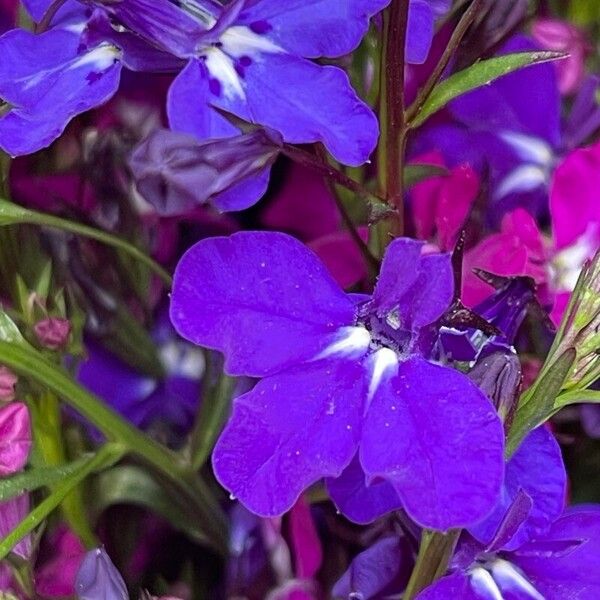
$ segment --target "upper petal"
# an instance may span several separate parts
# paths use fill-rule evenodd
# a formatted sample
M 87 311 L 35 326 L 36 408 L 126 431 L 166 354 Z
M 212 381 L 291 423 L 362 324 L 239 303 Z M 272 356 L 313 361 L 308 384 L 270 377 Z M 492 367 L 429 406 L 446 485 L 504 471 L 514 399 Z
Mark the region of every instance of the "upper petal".
M 368 477 L 383 477 L 393 484 L 411 518 L 424 527 L 441 530 L 467 526 L 484 518 L 491 510 L 499 497 L 504 468 L 503 452 L 504 440 L 502 425 L 490 402 L 478 388 L 459 372 L 429 363 L 419 358 L 412 358 L 400 364 L 397 373 L 381 383 L 375 393 L 365 421 L 360 449 L 360 460 Z
M 313 58 L 324 56 L 333 57 L 341 56 L 354 50 L 367 31 L 370 17 L 388 5 L 390 0 L 288 0 L 284 2 L 277 0 L 250 0 L 238 19 L 239 23 L 263 31 L 280 46 L 293 54 Z
M 218 237 L 200 241 L 183 256 L 176 270 L 171 301 L 171 320 L 180 334 L 194 343 L 219 350 L 225 354 L 227 373 L 261 377 L 276 372 L 288 366 L 315 357 L 332 343 L 339 328 L 353 324 L 355 311 L 352 301 L 340 289 L 316 256 L 300 242 L 286 234 L 271 232 L 239 232 L 228 238 Z
M 214 450 L 213 465 L 218 481 L 251 511 L 263 516 L 280 515 L 292 507 L 304 489 L 324 476 L 338 476 L 351 460 L 358 443 L 366 391 L 365 371 L 357 361 L 331 358 L 302 365 L 260 381 L 253 390 L 235 400 L 233 413 Z

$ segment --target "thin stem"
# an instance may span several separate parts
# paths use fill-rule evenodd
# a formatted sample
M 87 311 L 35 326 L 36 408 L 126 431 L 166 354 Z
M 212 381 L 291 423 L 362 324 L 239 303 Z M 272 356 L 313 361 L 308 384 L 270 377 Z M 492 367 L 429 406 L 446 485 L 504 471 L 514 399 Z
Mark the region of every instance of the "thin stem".
M 396 212 L 392 231 L 393 235 L 402 235 L 404 231 L 403 178 L 403 171 L 407 129 L 404 114 L 405 104 L 404 81 L 406 33 L 407 28 L 409 4 L 409 0 L 392 0 L 391 4 L 384 13 L 384 23 L 381 62 L 380 116 L 381 126 L 381 135 L 379 147 L 379 178 L 380 192 L 389 204 Z
M 294 146 L 285 144 L 280 152 L 295 162 L 318 172 L 339 185 L 365 198 L 374 200 L 379 203 L 383 203 L 383 199 L 370 191 L 354 180 L 328 163 L 317 158 L 312 154 Z
M 460 534 L 460 530 L 454 530 L 446 534 L 432 531 L 424 530 L 422 536 L 416 563 L 407 587 L 403 596 L 403 600 L 412 600 L 424 589 L 442 576 L 446 571 Z
M 47 30 L 50 25 L 52 20 L 60 8 L 65 4 L 66 0 L 55 0 L 49 7 L 46 11 L 42 19 L 35 29 L 36 34 L 40 34 Z
M 481 4 L 481 0 L 473 0 L 473 1 L 461 18 L 453 32 L 449 41 L 440 59 L 413 103 L 407 110 L 406 118 L 409 123 L 412 122 L 419 113 L 446 69 L 467 31 L 474 21 Z
M 36 225 L 54 228 L 92 239 L 123 251 L 145 265 L 159 277 L 169 288 L 172 284 L 172 276 L 158 264 L 138 248 L 126 241 L 118 237 L 98 229 L 51 215 L 30 210 L 5 200 L 0 200 L 0 225 L 10 225 L 19 223 Z

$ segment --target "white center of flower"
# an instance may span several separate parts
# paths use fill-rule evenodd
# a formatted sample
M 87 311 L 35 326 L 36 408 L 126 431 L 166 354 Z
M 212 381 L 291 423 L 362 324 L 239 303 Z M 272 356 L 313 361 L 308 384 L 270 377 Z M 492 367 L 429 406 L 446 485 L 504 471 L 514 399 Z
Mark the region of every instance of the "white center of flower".
M 370 402 L 382 381 L 385 374 L 392 370 L 396 371 L 399 361 L 397 355 L 391 348 L 381 348 L 374 353 L 370 358 L 371 376 L 367 400 Z
M 573 291 L 584 263 L 588 258 L 592 257 L 600 244 L 600 225 L 594 223 L 589 224 L 584 234 L 579 237 L 574 244 L 563 249 L 555 255 L 552 261 L 551 267 L 556 289 L 563 291 Z
M 521 572 L 510 563 L 501 559 L 497 559 L 491 565 L 491 569 L 494 579 L 500 584 L 502 588 L 513 592 L 518 591 L 522 594 L 526 594 L 532 600 L 544 600 L 544 596 L 537 591 L 529 581 L 525 578 Z
M 336 334 L 334 341 L 323 350 L 314 360 L 318 360 L 335 355 L 354 357 L 359 357 L 367 352 L 371 341 L 370 333 L 363 327 L 351 326 L 340 328 Z
M 501 592 L 490 573 L 482 567 L 476 567 L 469 571 L 470 583 L 474 590 L 483 598 L 491 600 L 504 600 Z

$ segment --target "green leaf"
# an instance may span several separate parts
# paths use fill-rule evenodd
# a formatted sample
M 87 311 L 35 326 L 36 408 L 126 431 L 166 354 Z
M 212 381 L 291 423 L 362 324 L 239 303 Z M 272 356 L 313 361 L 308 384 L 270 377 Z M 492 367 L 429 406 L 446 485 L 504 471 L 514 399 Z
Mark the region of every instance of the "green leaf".
M 146 508 L 163 517 L 174 527 L 196 541 L 206 543 L 206 532 L 199 528 L 194 516 L 172 491 L 167 486 L 163 486 L 147 472 L 134 465 L 123 465 L 115 467 L 100 474 L 95 480 L 93 486 L 93 508 L 98 514 L 113 505 L 120 504 L 135 505 Z
M 158 264 L 136 247 L 123 239 L 100 230 L 78 223 L 47 214 L 29 210 L 3 199 L 0 199 L 0 226 L 20 224 L 27 224 L 45 226 L 65 231 L 95 240 L 125 252 L 149 268 L 164 281 L 168 287 L 172 284 L 172 277 Z
M 30 512 L 0 543 L 0 560 L 4 559 L 16 544 L 24 537 L 35 529 L 52 512 L 61 504 L 68 494 L 87 478 L 93 472 L 107 468 L 118 461 L 124 453 L 124 449 L 121 445 L 113 444 L 106 444 L 93 456 L 89 458 L 55 487 L 54 491 Z
M 29 343 L 25 339 L 17 326 L 7 313 L 0 309 L 0 340 L 21 346 L 33 350 Z
M 165 484 L 177 489 L 181 497 L 185 497 L 195 511 L 196 518 L 201 526 L 208 532 L 208 538 L 220 552 L 227 553 L 227 521 L 221 509 L 203 480 L 176 454 L 162 446 L 126 421 L 117 413 L 70 378 L 66 371 L 48 361 L 38 351 L 0 340 L 0 362 L 20 375 L 34 381 L 45 389 L 52 391 L 98 428 L 110 440 L 118 441 L 127 451 L 140 457 L 158 473 L 165 480 Z
M 449 171 L 445 168 L 438 165 L 430 164 L 411 164 L 404 167 L 404 184 L 407 189 L 422 181 L 435 177 L 445 176 L 449 174 Z
M 430 117 L 441 109 L 452 100 L 470 91 L 488 84 L 501 77 L 524 67 L 564 58 L 567 55 L 560 53 L 543 51 L 545 52 L 526 52 L 509 54 L 480 61 L 469 67 L 452 75 L 437 85 L 433 90 L 410 124 L 412 128 L 420 126 Z
M 574 348 L 569 348 L 557 359 L 541 378 L 537 380 L 535 384 L 521 396 L 521 401 L 516 412 L 509 434 L 507 442 L 507 455 L 511 456 L 529 432 L 547 420 L 555 411 L 555 403 L 565 382 L 572 371 L 577 354 Z
M 0 480 L 0 502 L 2 502 L 25 493 L 56 484 L 78 471 L 89 461 L 93 454 L 87 454 L 70 463 L 55 467 L 50 467 L 46 466 L 32 469 L 16 474 L 11 477 Z
M 587 389 L 583 390 L 574 390 L 561 393 L 556 400 L 555 405 L 555 410 L 558 410 L 564 407 L 572 404 L 587 403 L 600 403 L 600 391 Z

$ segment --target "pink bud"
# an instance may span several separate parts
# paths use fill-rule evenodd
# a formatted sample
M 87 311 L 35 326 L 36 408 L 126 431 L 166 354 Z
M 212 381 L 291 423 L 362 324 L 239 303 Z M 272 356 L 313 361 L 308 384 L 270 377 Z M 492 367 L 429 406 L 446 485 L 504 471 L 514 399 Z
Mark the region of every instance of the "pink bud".
M 14 400 L 15 394 L 15 388 L 18 378 L 11 370 L 4 366 L 0 366 L 0 401 L 7 402 Z
M 0 476 L 6 476 L 21 470 L 26 464 L 32 444 L 32 438 L 29 413 L 26 404 L 15 402 L 0 409 Z
M 589 49 L 583 32 L 571 24 L 557 19 L 539 19 L 532 27 L 532 34 L 534 38 L 544 49 L 568 53 L 567 57 L 554 63 L 557 70 L 559 88 L 562 94 L 570 94 L 578 90 L 585 76 L 585 69 L 584 60 Z
M 57 350 L 63 348 L 67 343 L 71 330 L 71 324 L 67 319 L 61 318 L 50 317 L 37 322 L 34 327 L 34 331 L 39 342 L 45 347 L 52 350 Z

